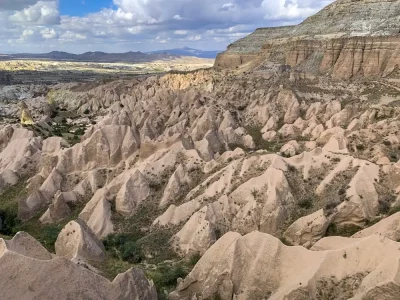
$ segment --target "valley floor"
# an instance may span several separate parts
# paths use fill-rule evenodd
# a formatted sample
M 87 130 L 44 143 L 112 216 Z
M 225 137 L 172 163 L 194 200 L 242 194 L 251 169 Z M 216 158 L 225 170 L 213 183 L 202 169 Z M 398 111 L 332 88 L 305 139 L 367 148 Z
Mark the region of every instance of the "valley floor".
M 24 124 L 4 124 L 0 130 L 0 238 L 13 239 L 8 241 L 0 239 L 0 273 L 20 278 L 18 266 L 24 265 L 30 285 L 12 284 L 0 275 L 0 288 L 21 300 L 56 293 L 51 287 L 47 292 L 37 286 L 40 280 L 69 286 L 60 298 L 119 299 L 307 299 L 398 299 L 400 288 L 398 270 L 400 231 L 400 107 L 400 84 L 392 78 L 385 79 L 336 81 L 324 77 L 300 78 L 284 70 L 272 77 L 258 72 L 220 72 L 208 70 L 100 81 L 19 88 L 12 93 L 34 95 L 35 105 L 28 101 L 24 107 L 2 106 L 14 119 L 22 112 Z M 37 279 L 33 274 L 43 269 Z

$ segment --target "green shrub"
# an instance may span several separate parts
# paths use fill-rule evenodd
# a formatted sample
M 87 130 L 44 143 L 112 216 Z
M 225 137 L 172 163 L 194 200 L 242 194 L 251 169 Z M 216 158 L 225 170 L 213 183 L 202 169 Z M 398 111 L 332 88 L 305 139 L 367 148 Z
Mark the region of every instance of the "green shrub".
M 391 206 L 389 202 L 385 200 L 380 199 L 379 202 L 379 212 L 382 214 L 388 214 L 390 211 Z
M 140 249 L 136 244 L 135 242 L 131 241 L 129 241 L 122 245 L 120 251 L 121 259 L 128 262 L 133 263 L 140 263 L 144 258 L 144 256 Z
M 157 264 L 166 260 L 170 260 L 178 257 L 171 247 L 170 240 L 173 234 L 167 229 L 160 229 L 156 231 L 149 234 L 137 241 L 137 244 L 145 255 L 149 263 Z
M 13 235 L 16 233 L 15 229 L 16 227 L 19 223 L 16 212 L 12 212 L 8 211 L 0 210 L 0 217 L 1 221 L 0 225 L 0 234 L 1 234 L 9 236 Z
M 301 208 L 305 209 L 309 209 L 313 207 L 313 201 L 311 199 L 307 198 L 305 199 L 303 199 L 299 201 L 298 206 Z
M 252 137 L 255 144 L 257 150 L 261 149 L 262 150 L 266 150 L 272 152 L 277 152 L 282 147 L 282 143 L 280 142 L 270 142 L 263 139 L 261 131 L 261 127 L 254 126 L 250 126 L 245 128 L 249 135 Z
M 161 295 L 165 294 L 165 291 L 168 292 L 172 290 L 176 286 L 178 278 L 184 278 L 187 276 L 188 272 L 184 267 L 183 263 L 181 262 L 172 266 L 168 265 L 159 265 L 155 271 L 148 272 L 148 276 L 152 279 L 156 287 L 158 294 Z
M 193 267 L 193 265 L 194 267 L 201 258 L 201 254 L 197 252 L 197 253 L 191 256 L 189 260 L 189 265 Z
M 81 127 L 79 127 L 79 128 L 75 130 L 74 134 L 79 136 L 80 135 L 84 135 L 85 131 L 85 128 Z
M 143 252 L 142 252 L 140 247 L 137 244 L 137 240 L 142 237 L 141 233 L 137 232 L 127 234 L 112 234 L 106 237 L 103 243 L 107 251 L 108 251 L 115 257 L 127 262 L 133 263 L 137 263 L 141 262 L 144 258 Z
M 388 215 L 389 216 L 390 216 L 399 212 L 400 212 L 400 206 L 395 206 L 397 207 L 393 207 L 389 210 Z
M 345 225 L 337 226 L 337 225 L 333 223 L 329 225 L 329 226 L 326 233 L 326 236 L 335 236 L 350 237 L 362 229 L 362 228 L 359 227 L 354 225 L 348 224 L 350 225 Z
M 62 226 L 58 224 L 53 224 L 51 225 L 47 225 L 43 227 L 42 233 L 39 239 L 40 242 L 48 249 L 50 249 L 54 251 L 54 245 L 56 241 L 58 236 L 62 229 Z
M 258 194 L 258 190 L 254 188 L 254 189 L 251 190 L 251 195 L 254 197 L 252 198 L 257 198 Z

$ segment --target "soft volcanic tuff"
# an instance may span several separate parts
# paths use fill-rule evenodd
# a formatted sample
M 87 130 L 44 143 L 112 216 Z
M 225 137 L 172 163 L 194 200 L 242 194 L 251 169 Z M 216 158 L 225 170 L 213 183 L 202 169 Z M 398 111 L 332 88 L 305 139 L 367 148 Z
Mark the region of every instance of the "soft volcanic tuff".
M 304 79 L 284 71 L 271 78 L 258 73 L 225 75 L 211 70 L 187 74 L 171 74 L 161 77 L 150 77 L 141 81 L 120 81 L 115 103 L 102 103 L 105 114 L 86 131 L 80 142 L 70 148 L 61 137 L 37 138 L 30 130 L 5 127 L 0 131 L 4 136 L 3 152 L 4 172 L 12 171 L 16 179 L 7 184 L 14 184 L 25 175 L 31 176 L 26 189 L 28 196 L 20 200 L 18 212 L 21 220 L 38 221 L 44 224 L 54 224 L 79 215 L 78 220 L 68 222 L 60 234 L 55 245 L 56 254 L 85 266 L 108 259 L 101 240 L 113 233 L 123 233 L 127 223 L 147 218 L 139 231 L 152 236 L 168 230 L 172 237 L 167 241 L 178 255 L 188 258 L 197 253 L 205 256 L 224 233 L 235 231 L 243 235 L 258 231 L 282 239 L 286 244 L 315 248 L 326 235 L 340 235 L 348 231 L 352 234 L 386 217 L 399 207 L 400 169 L 397 152 L 400 143 L 399 128 L 400 109 L 395 106 L 397 89 L 395 82 L 385 81 L 342 83 L 323 78 Z M 358 233 L 364 237 L 377 233 L 395 239 L 398 231 L 386 229 L 397 222 L 388 220 L 388 225 L 379 223 Z M 17 152 L 8 150 L 17 141 L 26 143 L 28 151 Z M 86 104 L 97 112 L 98 99 L 94 97 Z M 116 88 L 114 82 L 102 85 L 103 90 Z M 30 169 L 23 166 L 32 157 Z M 154 256 L 154 252 L 145 252 L 145 258 Z
M 330 74 L 337 79 L 346 79 L 356 76 L 389 76 L 399 68 L 400 62 L 400 2 L 396 0 L 381 1 L 371 0 L 352 1 L 348 0 L 338 0 L 297 26 L 258 29 L 252 34 L 228 46 L 227 51 L 219 55 L 215 63 L 217 68 L 233 68 L 242 66 L 246 69 L 257 69 L 266 70 L 271 69 L 271 64 L 287 65 L 295 69 L 315 74 Z
M 155 288 L 145 275 L 153 277 L 161 296 L 169 294 L 171 299 L 397 299 L 400 289 L 398 269 L 400 229 L 400 144 L 399 1 L 364 1 L 337 1 L 298 26 L 260 30 L 234 44 L 217 59 L 216 67 L 238 66 L 237 70 L 214 69 L 97 83 L 70 83 L 53 86 L 50 94 L 55 115 L 65 112 L 87 116 L 90 126 L 69 144 L 68 133 L 55 131 L 64 137 L 42 135 L 42 128 L 57 127 L 56 116 L 49 116 L 33 124 L 0 127 L 0 217 L 0 232 L 7 235 L 20 230 L 28 231 L 56 254 L 51 254 L 29 235 L 20 232 L 10 241 L 0 239 L 0 275 L 1 299 L 55 298 L 62 285 L 61 299 L 156 299 Z M 134 263 L 146 272 L 134 268 L 119 275 L 111 282 L 98 274 L 115 276 L 117 270 L 126 271 Z M 54 245 L 48 242 L 56 229 L 60 231 Z M 74 127 L 77 118 L 64 121 Z M 362 31 L 367 20 L 368 32 Z
M 84 299 L 118 299 L 153 300 L 158 298 L 153 284 L 146 279 L 143 272 L 137 269 L 132 269 L 123 274 L 118 275 L 112 282 L 64 258 L 54 257 L 38 242 L 26 233 L 18 233 L 11 241 L 0 240 L 0 268 L 1 274 L 8 274 L 0 277 L 0 285 L 2 292 L 2 299 Z
M 400 288 L 398 263 L 400 254 L 399 243 L 375 235 L 361 239 L 349 239 L 343 244 L 339 246 L 334 241 L 329 248 L 329 237 L 325 242 L 327 246 L 318 251 L 312 251 L 299 247 L 288 247 L 272 236 L 258 232 L 253 232 L 245 236 L 232 232 L 226 234 L 211 247 L 184 281 L 180 283 L 176 291 L 170 294 L 170 299 L 211 299 L 218 294 L 220 299 L 224 300 L 233 299 L 243 300 L 264 299 L 364 299 L 397 299 Z
M 98 109 L 99 98 L 94 97 L 86 104 L 96 112 L 105 111 L 85 133 L 81 141 L 70 147 L 61 137 L 37 138 L 31 131 L 8 126 L 0 131 L 4 137 L 2 157 L 3 173 L 15 174 L 4 188 L 17 183 L 23 176 L 30 176 L 26 190 L 28 196 L 20 199 L 18 214 L 23 221 L 57 224 L 78 216 L 78 220 L 66 223 L 55 244 L 56 254 L 95 272 L 102 272 L 89 265 L 95 263 L 96 267 L 109 257 L 101 241 L 111 234 L 124 233 L 125 228 L 138 221 L 141 234 L 151 237 L 168 232 L 167 244 L 180 256 L 188 258 L 197 253 L 206 255 L 225 233 L 234 231 L 245 236 L 257 230 L 274 241 L 273 236 L 289 244 L 308 248 L 317 247 L 326 235 L 350 235 L 364 228 L 359 234 L 364 238 L 376 233 L 395 239 L 398 231 L 386 229 L 398 223 L 387 218 L 389 225 L 380 223 L 367 227 L 388 216 L 399 207 L 400 166 L 397 152 L 400 144 L 400 110 L 396 105 L 398 89 L 394 81 L 362 81 L 345 84 L 320 77 L 309 80 L 284 71 L 271 78 L 258 73 L 226 75 L 210 70 L 187 74 L 171 74 L 161 77 L 150 77 L 141 81 L 119 81 L 116 99 Z M 144 259 L 151 258 L 159 252 L 145 248 Z M 114 89 L 117 83 L 113 82 L 102 85 L 103 90 Z M 275 283 L 271 293 L 286 286 Z M 18 142 L 26 148 L 12 146 Z M 218 287 L 222 296 L 226 291 Z

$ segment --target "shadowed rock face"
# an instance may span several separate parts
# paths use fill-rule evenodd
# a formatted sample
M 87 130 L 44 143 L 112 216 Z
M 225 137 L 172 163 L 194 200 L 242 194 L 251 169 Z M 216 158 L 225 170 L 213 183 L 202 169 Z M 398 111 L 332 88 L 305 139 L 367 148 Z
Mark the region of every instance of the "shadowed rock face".
M 330 74 L 337 79 L 347 79 L 357 75 L 368 76 L 388 76 L 400 66 L 400 39 L 399 35 L 400 29 L 400 2 L 395 0 L 385 1 L 374 1 L 366 0 L 356 1 L 344 0 L 335 2 L 297 26 L 272 28 L 259 28 L 252 34 L 228 46 L 227 51 L 219 55 L 215 63 L 216 68 L 233 68 L 245 65 L 251 69 L 260 68 L 268 62 L 288 65 L 296 69 L 311 73 Z M 311 64 L 314 69 L 309 69 Z

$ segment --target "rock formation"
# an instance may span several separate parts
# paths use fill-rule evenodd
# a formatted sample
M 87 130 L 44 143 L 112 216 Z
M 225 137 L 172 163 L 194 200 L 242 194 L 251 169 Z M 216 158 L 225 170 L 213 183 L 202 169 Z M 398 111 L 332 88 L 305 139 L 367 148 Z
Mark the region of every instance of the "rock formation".
M 84 85 L 74 83 L 57 85 L 49 96 L 61 107 L 78 115 L 90 115 L 90 125 L 71 145 L 60 137 L 49 137 L 40 130 L 52 125 L 53 120 L 47 117 L 26 129 L 13 124 L 0 128 L 0 190 L 5 196 L 0 198 L 0 231 L 18 211 L 19 221 L 6 234 L 23 226 L 34 224 L 41 228 L 62 228 L 55 244 L 55 255 L 51 254 L 30 237 L 20 232 L 12 241 L 0 240 L 0 273 L 17 277 L 14 287 L 0 275 L 0 288 L 20 299 L 55 297 L 57 283 L 67 287 L 62 291 L 71 298 L 112 299 L 154 299 L 154 288 L 141 271 L 133 268 L 110 282 L 99 275 L 110 266 L 127 269 L 129 264 L 138 263 L 159 285 L 165 278 L 169 286 L 157 287 L 161 293 L 171 292 L 170 299 L 321 299 L 395 299 L 400 289 L 396 278 L 399 247 L 400 167 L 399 48 L 399 1 L 339 0 L 297 26 L 258 30 L 253 34 L 231 45 L 216 61 L 216 68 L 183 74 L 168 74 Z M 183 277 L 199 255 L 203 256 L 188 276 L 173 291 L 176 277 Z M 51 282 L 47 290 L 37 282 Z M 158 272 L 161 268 L 166 272 L 164 279 Z
M 170 294 L 170 299 L 205 299 L 215 297 L 222 299 L 317 299 L 331 296 L 335 299 L 397 299 L 397 294 L 400 290 L 400 284 L 397 279 L 398 268 L 396 263 L 399 255 L 399 244 L 391 240 L 374 235 L 360 239 L 351 239 L 344 245 L 312 251 L 299 247 L 288 247 L 284 245 L 277 239 L 267 234 L 253 232 L 245 236 L 230 232 L 225 235 L 209 249 L 186 279 L 179 284 L 175 292 Z
M 355 76 L 388 76 L 397 70 L 400 64 L 399 48 L 400 44 L 398 16 L 400 12 L 400 4 L 396 1 L 362 1 L 338 0 L 331 4 L 315 15 L 310 17 L 297 26 L 272 28 L 259 28 L 252 34 L 228 46 L 227 51 L 219 55 L 215 63 L 216 68 L 233 68 L 241 66 L 246 68 L 262 70 L 268 72 L 274 64 L 287 65 L 297 71 L 315 74 L 331 74 L 334 79 L 348 79 Z
M 141 270 L 135 269 L 131 269 L 124 273 L 119 275 L 111 282 L 87 269 L 72 262 L 65 258 L 57 257 L 53 257 L 48 251 L 29 235 L 24 233 L 18 233 L 12 240 L 8 241 L 0 239 L 0 268 L 1 274 L 8 274 L 0 277 L 0 284 L 3 299 L 21 299 L 50 298 L 68 299 L 69 298 L 80 299 L 84 298 L 89 299 L 117 299 L 154 300 L 158 298 L 153 283 L 148 281 Z M 13 277 L 13 281 L 8 279 Z
M 105 256 L 104 251 L 104 247 L 100 240 L 96 237 L 87 225 L 81 220 L 77 220 L 68 223 L 60 233 L 55 244 L 56 255 L 72 259 L 77 259 L 96 260 L 103 261 Z

